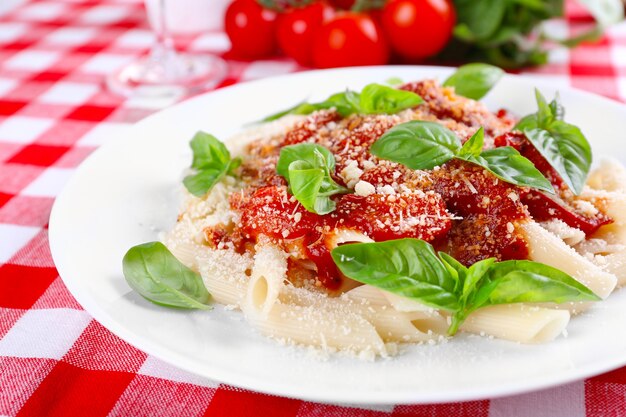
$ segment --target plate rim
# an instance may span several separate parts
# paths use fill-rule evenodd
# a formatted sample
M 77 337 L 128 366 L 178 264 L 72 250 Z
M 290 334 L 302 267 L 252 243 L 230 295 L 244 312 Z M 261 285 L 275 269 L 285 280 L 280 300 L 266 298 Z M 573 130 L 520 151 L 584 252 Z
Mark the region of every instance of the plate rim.
M 459 388 L 444 391 L 440 396 L 429 393 L 429 398 L 423 398 L 418 391 L 413 396 L 402 393 L 398 395 L 392 392 L 382 391 L 348 399 L 331 391 L 302 392 L 292 388 L 288 385 L 266 380 L 260 386 L 256 377 L 248 377 L 243 373 L 234 374 L 225 369 L 215 369 L 215 373 L 209 376 L 197 370 L 192 363 L 176 352 L 172 352 L 116 323 L 80 285 L 80 280 L 71 278 L 64 265 L 57 265 L 57 260 L 61 258 L 62 242 L 59 220 L 69 192 L 76 179 L 96 161 L 119 148 L 123 147 L 123 139 L 132 136 L 132 131 L 136 130 L 186 103 L 201 101 L 207 96 L 215 93 L 230 94 L 240 89 L 247 89 L 251 85 L 271 83 L 284 78 L 306 78 L 312 74 L 325 73 L 331 75 L 337 72 L 369 71 L 395 68 L 393 66 L 369 66 L 359 67 L 304 71 L 274 76 L 240 83 L 198 95 L 152 114 L 131 125 L 117 137 L 102 145 L 82 161 L 56 198 L 50 213 L 48 230 L 50 247 L 52 258 L 62 280 L 72 295 L 88 314 L 118 337 L 146 353 L 174 366 L 199 376 L 261 393 L 322 403 L 347 403 L 358 405 L 428 404 L 456 402 L 497 398 L 537 391 L 577 381 L 613 370 L 626 364 L 626 354 L 623 358 L 611 357 L 594 366 L 589 365 L 568 369 L 548 378 L 542 377 L 540 382 L 532 384 L 511 383 L 501 384 L 492 390 Z M 611 106 L 625 106 L 621 102 L 570 86 L 567 90 L 594 100 L 600 100 Z M 455 69 L 454 67 L 430 66 L 396 66 L 403 70 L 410 69 L 434 71 L 444 74 Z M 531 79 L 536 86 L 554 87 L 540 75 Z M 528 79 L 526 75 L 506 74 L 505 77 L 513 79 Z M 172 354 L 179 357 L 180 361 L 174 362 L 171 359 Z

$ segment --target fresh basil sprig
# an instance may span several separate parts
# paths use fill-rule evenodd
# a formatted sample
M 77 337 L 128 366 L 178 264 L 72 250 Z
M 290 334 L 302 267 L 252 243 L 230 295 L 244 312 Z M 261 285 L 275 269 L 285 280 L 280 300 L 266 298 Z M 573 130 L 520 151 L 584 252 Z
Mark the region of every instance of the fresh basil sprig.
M 177 260 L 161 242 L 150 242 L 135 246 L 128 250 L 123 259 L 123 273 L 129 286 L 149 301 L 162 306 L 192 309 L 210 309 L 208 303 L 210 296 L 200 276 Z
M 184 178 L 183 183 L 189 192 L 196 196 L 201 197 L 207 193 L 224 175 L 232 173 L 242 163 L 240 158 L 231 159 L 230 153 L 224 144 L 212 135 L 200 131 L 195 134 L 190 143 L 193 153 L 193 158 L 191 168 L 196 172 Z
M 441 252 L 437 255 L 431 245 L 420 239 L 401 239 L 382 242 L 349 244 L 336 247 L 331 253 L 333 260 L 343 274 L 352 279 L 451 313 L 452 321 L 447 333 L 454 335 L 460 326 L 470 314 L 478 309 L 492 305 L 528 302 L 545 302 L 596 301 L 600 299 L 589 289 L 564 272 L 547 265 L 526 260 L 497 262 L 492 258 L 478 262 L 467 268 L 450 256 Z
M 282 176 L 287 180 L 291 193 L 308 211 L 322 215 L 327 214 L 335 210 L 337 204 L 330 198 L 332 195 L 349 193 L 350 190 L 337 184 L 332 178 L 331 174 L 335 169 L 335 159 L 331 152 L 323 146 L 306 143 L 282 147 L 276 169 L 278 174 Z
M 380 84 L 373 83 L 367 85 L 360 93 L 349 90 L 331 95 L 329 98 L 321 102 L 313 103 L 309 103 L 303 102 L 293 107 L 266 117 L 263 121 L 270 121 L 275 120 L 288 114 L 301 115 L 306 115 L 318 110 L 335 108 L 342 117 L 346 117 L 352 114 L 393 114 L 405 109 L 417 106 L 423 102 L 422 98 L 413 92 L 401 90 Z
M 486 95 L 501 78 L 504 74 L 503 70 L 495 66 L 479 63 L 473 63 L 464 65 L 458 68 L 450 77 L 446 79 L 443 85 L 454 87 L 457 94 L 471 99 L 478 100 Z
M 482 151 L 484 139 L 484 130 L 480 128 L 462 147 L 460 140 L 454 132 L 435 122 L 419 121 L 410 121 L 396 126 L 390 129 L 377 140 L 370 148 L 370 152 L 377 157 L 400 163 L 412 169 L 431 169 L 455 158 L 460 159 L 481 166 L 502 180 L 511 184 L 539 189 L 550 193 L 554 193 L 552 185 L 535 166 L 512 147 L 503 147 Z
M 535 90 L 538 107 L 538 112 L 524 117 L 514 128 L 524 133 L 528 139 L 537 149 L 540 153 L 557 172 L 575 194 L 580 194 L 584 185 L 592 163 L 592 152 L 589 143 L 578 127 L 563 121 L 564 110 L 556 97 L 550 104 L 539 91 Z

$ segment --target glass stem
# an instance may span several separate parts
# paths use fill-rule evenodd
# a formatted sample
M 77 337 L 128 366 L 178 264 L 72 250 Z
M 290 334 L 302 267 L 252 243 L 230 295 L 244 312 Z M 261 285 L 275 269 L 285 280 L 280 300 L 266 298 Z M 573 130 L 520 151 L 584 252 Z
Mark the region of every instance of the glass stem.
M 153 0 L 158 2 L 157 9 L 157 16 L 155 24 L 156 42 L 151 49 L 150 54 L 151 59 L 158 62 L 163 62 L 177 55 L 173 40 L 170 34 L 166 19 L 166 0 Z

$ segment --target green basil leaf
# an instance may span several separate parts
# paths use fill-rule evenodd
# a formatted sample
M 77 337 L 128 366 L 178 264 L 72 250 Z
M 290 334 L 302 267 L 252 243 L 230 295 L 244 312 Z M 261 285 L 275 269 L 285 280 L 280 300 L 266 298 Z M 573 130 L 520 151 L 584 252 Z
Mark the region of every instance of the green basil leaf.
M 401 78 L 397 77 L 391 77 L 386 80 L 386 83 L 392 86 L 398 86 L 404 84 L 404 82 Z
M 515 129 L 523 132 L 529 140 L 561 177 L 574 193 L 579 194 L 582 190 L 591 166 L 592 160 L 591 147 L 579 128 L 563 121 L 564 109 L 560 103 L 557 95 L 553 101 L 548 103 L 538 90 L 535 90 L 538 107 L 537 113 L 526 116 L 516 125 Z
M 523 187 L 529 187 L 548 192 L 553 194 L 554 190 L 550 182 L 544 176 L 534 165 L 531 161 L 521 155 L 518 151 L 511 147 L 508 146 L 491 149 L 483 152 L 478 157 L 470 156 L 463 156 L 459 155 L 458 158 L 475 164 L 481 166 L 489 171 L 502 180 L 515 185 Z
M 484 129 L 481 127 L 469 140 L 464 143 L 458 154 L 459 157 L 477 157 L 481 154 L 484 142 Z
M 412 169 L 431 169 L 444 163 L 453 158 L 461 147 L 461 142 L 454 132 L 437 123 L 422 121 L 411 121 L 395 126 L 386 132 L 369 148 L 372 154 L 380 158 L 400 163 Z
M 379 84 L 374 83 L 366 86 L 361 93 L 359 93 L 349 90 L 332 95 L 322 102 L 312 103 L 301 103 L 293 107 L 266 117 L 263 121 L 269 121 L 277 119 L 287 114 L 306 115 L 318 110 L 335 108 L 342 117 L 346 117 L 352 114 L 392 114 L 408 108 L 414 107 L 424 101 L 415 93 Z
M 438 255 L 444 265 L 453 278 L 457 283 L 454 292 L 459 295 L 462 291 L 463 285 L 465 281 L 468 270 L 468 268 L 446 253 L 439 251 Z
M 455 92 L 460 95 L 471 99 L 478 100 L 486 95 L 500 79 L 504 75 L 504 71 L 497 67 L 491 65 L 479 63 L 474 63 L 461 66 L 444 82 L 443 86 L 451 86 L 455 88 Z
M 204 132 L 197 132 L 189 144 L 193 152 L 193 157 L 191 167 L 195 172 L 185 177 L 183 183 L 189 192 L 196 196 L 201 197 L 207 193 L 224 175 L 231 174 L 241 163 L 241 158 L 236 158 L 231 161 L 231 157 L 230 153 L 224 144 L 212 135 Z
M 190 142 L 190 146 L 193 152 L 193 157 L 191 167 L 200 170 L 206 168 L 223 168 L 230 160 L 230 153 L 224 144 L 212 135 L 201 131 L 196 133 Z
M 298 115 L 306 115 L 312 113 L 320 108 L 312 104 L 304 102 L 301 102 L 290 108 L 281 111 L 268 116 L 262 119 L 261 122 L 267 122 L 271 121 L 276 120 L 284 116 L 289 114 Z
M 459 300 L 455 290 L 457 283 L 440 259 L 436 255 L 431 245 L 421 240 L 415 239 L 400 239 L 384 242 L 349 244 L 340 246 L 334 249 L 331 254 L 334 261 L 343 274 L 355 280 L 420 302 L 426 305 L 450 311 L 456 311 L 459 307 Z
M 291 145 L 281 148 L 279 159 L 277 163 L 276 170 L 278 174 L 288 179 L 288 173 L 289 167 L 292 162 L 300 160 L 310 162 L 313 166 L 320 167 L 318 162 L 323 160 L 323 164 L 329 172 L 334 171 L 335 167 L 335 160 L 331 152 L 326 148 L 320 145 L 316 144 L 302 143 L 304 144 Z M 317 154 L 321 154 L 322 160 Z
M 484 278 L 487 273 L 493 266 L 496 261 L 496 258 L 488 258 L 475 263 L 468 268 L 462 289 L 461 300 L 465 303 L 476 290 L 479 285 L 480 281 Z
M 198 197 L 204 196 L 227 172 L 228 165 L 222 169 L 205 169 L 197 172 L 197 173 L 186 176 L 183 180 L 183 184 L 190 193 Z
M 577 127 L 558 120 L 551 123 L 548 130 L 540 129 L 527 129 L 523 131 L 529 140 L 557 172 L 565 182 L 576 194 L 580 194 L 584 185 L 592 163 L 592 154 L 590 146 L 583 134 Z
M 473 309 L 491 305 L 527 302 L 537 303 L 548 302 L 560 303 L 578 301 L 597 301 L 601 299 L 585 286 L 567 274 L 557 269 L 544 264 L 525 260 L 514 260 L 495 263 L 489 271 L 482 286 L 478 290 L 473 300 Z
M 359 105 L 361 112 L 368 114 L 393 114 L 405 109 L 411 108 L 423 103 L 423 99 L 418 95 L 413 92 L 401 90 L 391 87 L 379 84 L 369 84 L 361 92 Z
M 131 247 L 123 258 L 123 272 L 126 280 L 130 287 L 148 300 L 156 304 L 164 306 L 191 309 L 209 309 L 208 303 L 210 295 L 203 283 L 201 276 L 188 268 L 175 258 L 167 248 L 161 242 L 151 242 Z
M 337 184 L 332 178 L 331 174 L 335 169 L 335 162 L 334 157 L 330 151 L 321 145 L 304 143 L 282 147 L 277 166 L 277 173 L 286 179 L 291 193 L 308 211 L 322 215 L 327 214 L 335 210 L 336 204 L 330 197 L 334 195 L 348 193 L 350 190 Z

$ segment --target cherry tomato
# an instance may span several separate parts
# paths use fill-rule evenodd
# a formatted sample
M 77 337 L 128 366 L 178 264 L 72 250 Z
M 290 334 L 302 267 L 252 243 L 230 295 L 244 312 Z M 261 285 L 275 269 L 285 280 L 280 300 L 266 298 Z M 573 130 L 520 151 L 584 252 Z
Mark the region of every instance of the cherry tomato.
M 256 58 L 266 56 L 272 54 L 276 49 L 275 29 L 277 14 L 273 11 L 262 7 L 254 0 L 236 0 L 231 3 L 226 12 L 225 17 L 225 30 L 231 41 L 231 49 L 234 55 L 246 58 Z
M 330 4 L 334 7 L 340 9 L 347 10 L 351 9 L 354 4 L 355 0 L 330 0 Z
M 333 11 L 330 7 L 322 3 L 315 2 L 307 6 L 290 10 L 282 14 L 278 18 L 276 32 L 278 43 L 283 52 L 288 56 L 294 59 L 302 65 L 310 66 L 313 62 L 313 43 L 315 35 L 321 27 L 325 19 L 330 17 Z
M 317 67 L 324 68 L 348 66 L 379 65 L 387 63 L 389 56 L 389 48 L 380 25 L 367 14 L 352 12 L 345 12 L 338 15 L 323 25 L 316 37 L 313 50 L 314 62 Z
M 410 60 L 420 60 L 434 55 L 441 51 L 451 37 L 456 18 L 455 10 L 450 0 L 388 0 L 382 12 L 382 24 L 391 47 L 398 55 Z

